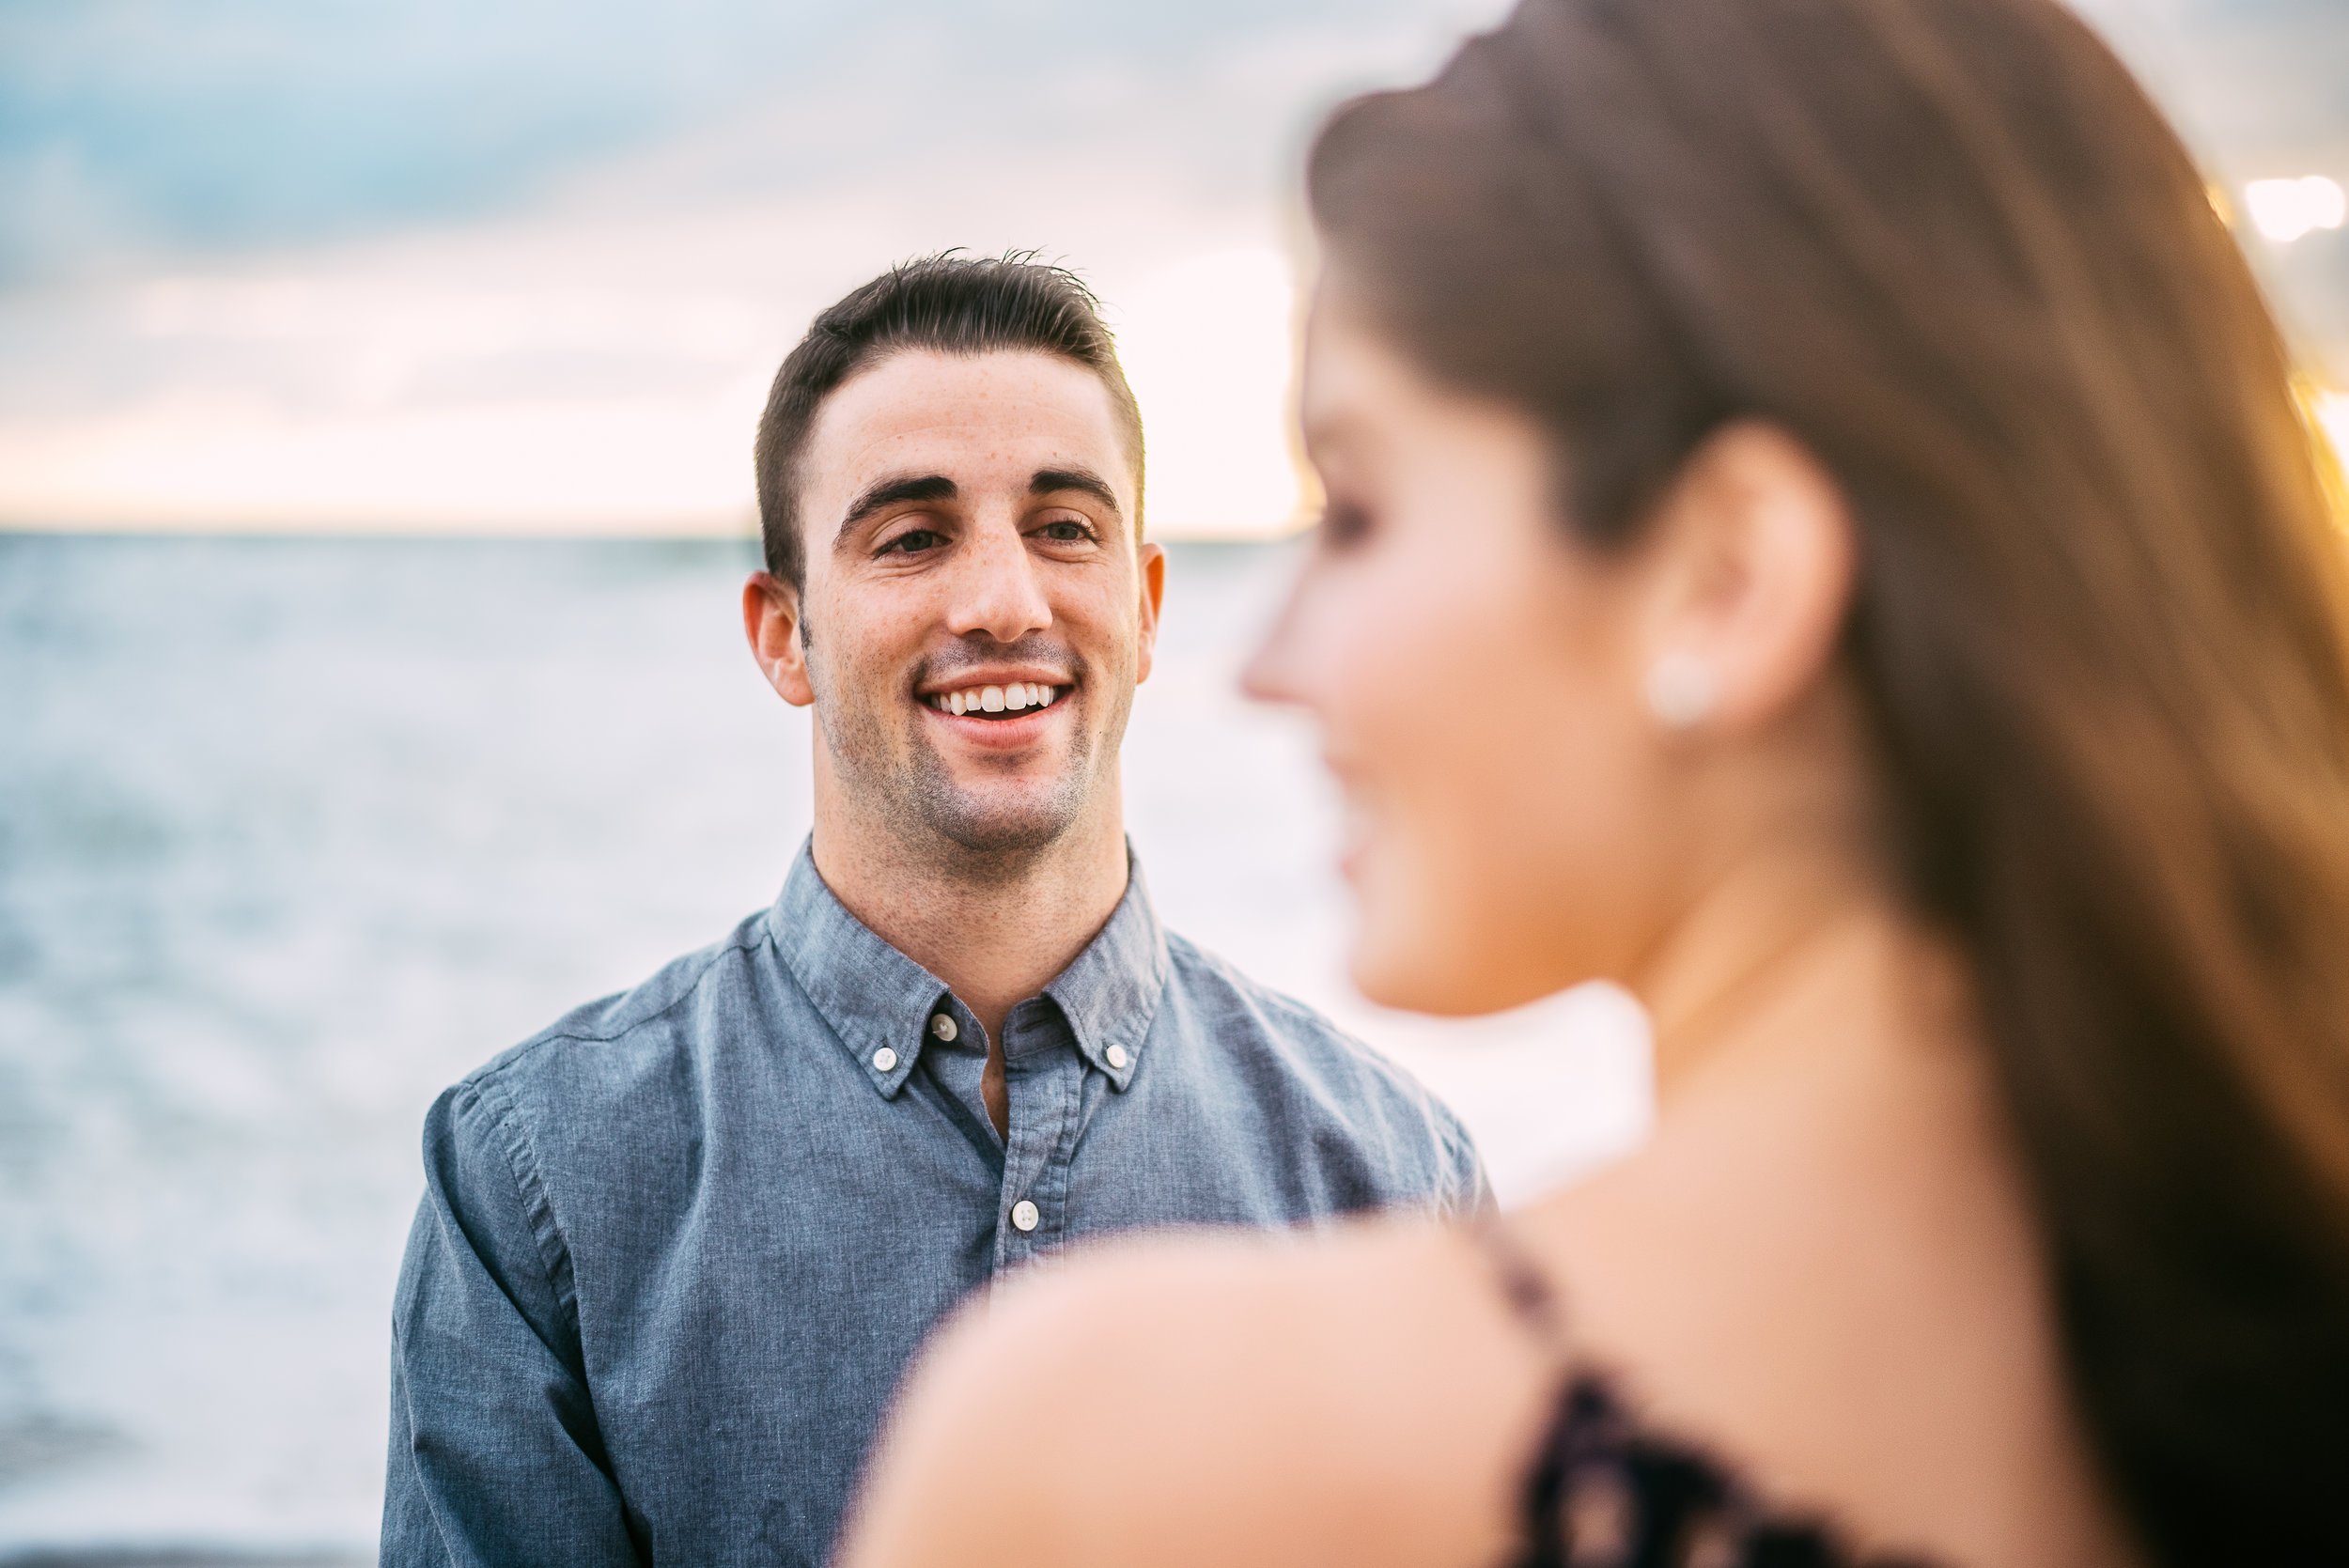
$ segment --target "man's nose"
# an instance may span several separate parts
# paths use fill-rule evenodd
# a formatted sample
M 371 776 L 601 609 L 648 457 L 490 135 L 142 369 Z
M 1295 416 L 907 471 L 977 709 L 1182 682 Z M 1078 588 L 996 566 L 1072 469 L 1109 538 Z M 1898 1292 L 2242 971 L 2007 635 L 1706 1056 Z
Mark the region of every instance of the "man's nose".
M 957 636 L 979 633 L 1004 644 L 1051 626 L 1051 611 L 1035 570 L 1035 563 L 1016 525 L 979 528 L 968 538 L 955 577 L 947 628 Z

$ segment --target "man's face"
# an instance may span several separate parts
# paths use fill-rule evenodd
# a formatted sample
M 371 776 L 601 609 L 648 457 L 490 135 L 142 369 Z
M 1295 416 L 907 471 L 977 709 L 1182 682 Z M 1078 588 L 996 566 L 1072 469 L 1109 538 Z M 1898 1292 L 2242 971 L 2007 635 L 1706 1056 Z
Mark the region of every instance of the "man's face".
M 1053 842 L 1096 800 L 1113 808 L 1116 759 L 1136 683 L 1148 674 L 1163 562 L 1158 546 L 1136 546 L 1134 477 L 1106 388 L 1086 367 L 1039 352 L 1001 352 L 967 357 L 908 349 L 851 378 L 825 401 L 802 455 L 800 517 L 805 541 L 804 674 L 842 804 L 912 834 L 917 826 L 972 852 L 1018 854 Z

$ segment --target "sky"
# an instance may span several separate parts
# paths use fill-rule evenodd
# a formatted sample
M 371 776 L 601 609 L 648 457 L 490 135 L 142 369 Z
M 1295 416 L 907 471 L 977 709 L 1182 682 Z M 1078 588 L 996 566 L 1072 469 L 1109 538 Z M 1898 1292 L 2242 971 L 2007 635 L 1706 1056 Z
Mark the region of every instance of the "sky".
M 941 248 L 1033 249 L 1079 268 L 1101 292 L 1150 427 L 1153 527 L 1167 535 L 1258 536 L 1293 528 L 1313 506 L 1287 433 L 1299 239 L 1295 173 L 1314 119 L 1346 93 L 1424 75 L 1462 33 L 1499 15 L 1500 0 L 1191 0 L 1180 7 L 1059 0 L 675 0 L 664 6 L 580 0 L 0 0 L 0 527 L 728 534 L 751 526 L 748 442 L 768 377 L 816 309 L 895 259 Z M 2313 369 L 2349 380 L 2349 228 L 2314 226 L 2287 241 L 2260 235 L 2251 216 L 2325 221 L 2324 188 L 2250 184 L 2314 177 L 2349 187 L 2349 7 L 2339 0 L 2079 0 L 2170 106 L 2229 201 Z

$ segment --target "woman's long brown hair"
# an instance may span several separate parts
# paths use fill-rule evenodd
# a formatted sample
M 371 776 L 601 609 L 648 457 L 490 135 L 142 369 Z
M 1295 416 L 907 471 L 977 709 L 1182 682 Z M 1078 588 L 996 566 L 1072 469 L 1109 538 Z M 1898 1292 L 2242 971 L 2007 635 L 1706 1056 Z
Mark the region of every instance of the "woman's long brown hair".
M 1805 441 L 1841 479 L 1858 518 L 1863 565 L 1843 654 L 1873 717 L 1895 869 L 1910 900 L 1967 949 L 2054 1281 L 2074 1395 L 2149 1559 L 2166 1564 L 2349 1562 L 2349 716 L 2341 551 L 2277 328 L 2187 153 L 2121 64 L 2053 0 L 1528 0 L 1423 88 L 1358 100 L 1336 114 L 1315 147 L 1309 188 L 1332 274 L 1433 377 L 1525 408 L 1556 434 L 1563 526 L 1595 550 L 1629 541 L 1688 454 L 1726 419 L 1769 419 Z

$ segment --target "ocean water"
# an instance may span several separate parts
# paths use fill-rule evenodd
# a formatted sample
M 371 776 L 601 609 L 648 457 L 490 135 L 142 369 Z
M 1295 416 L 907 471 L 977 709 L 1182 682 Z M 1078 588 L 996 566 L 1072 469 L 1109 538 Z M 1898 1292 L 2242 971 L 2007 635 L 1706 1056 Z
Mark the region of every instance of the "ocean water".
M 808 720 L 773 699 L 743 651 L 736 605 L 748 543 L 0 537 L 0 1562 L 370 1561 L 382 1470 L 389 1293 L 420 1186 L 420 1117 L 442 1086 L 580 1001 L 625 986 L 770 900 L 808 823 Z M 1158 670 L 1140 696 L 1126 753 L 1129 824 L 1167 923 L 1327 1010 L 1420 1073 L 1476 1130 L 1503 1197 L 1517 1198 L 1637 1141 L 1649 1110 L 1644 1041 L 1636 1008 L 1595 987 L 1476 1026 L 1439 1025 L 1367 1008 L 1344 983 L 1345 893 L 1330 871 L 1337 817 L 1303 724 L 1238 699 L 1235 670 L 1281 592 L 1294 547 L 1176 545 Z

